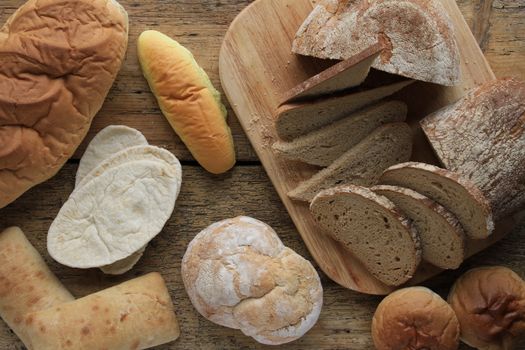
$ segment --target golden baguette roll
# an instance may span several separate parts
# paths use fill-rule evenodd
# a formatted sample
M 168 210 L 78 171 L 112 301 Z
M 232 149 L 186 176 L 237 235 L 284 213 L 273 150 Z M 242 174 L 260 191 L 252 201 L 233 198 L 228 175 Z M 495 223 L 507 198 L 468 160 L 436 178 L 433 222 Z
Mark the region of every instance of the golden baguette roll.
M 218 174 L 225 172 L 233 167 L 235 163 L 235 153 L 232 135 L 226 121 L 226 110 L 220 99 L 220 94 L 213 86 L 208 76 L 195 60 L 191 52 L 174 40 L 157 31 L 148 30 L 142 33 L 138 40 L 138 57 L 145 77 L 164 115 L 172 127 L 202 167 L 211 173 Z
M 180 333 L 178 324 L 171 299 L 163 279 L 158 273 L 151 273 L 105 290 L 87 296 L 46 310 L 27 314 L 23 320 L 29 341 L 25 344 L 29 350 L 83 350 L 106 349 L 117 350 L 144 349 L 163 344 L 177 339 Z
M 46 309 L 67 302 L 74 300 L 74 298 L 49 269 L 43 259 L 27 239 L 22 231 L 16 227 L 11 227 L 0 233 L 0 316 L 25 344 L 28 339 L 24 334 L 23 316 L 27 313 Z

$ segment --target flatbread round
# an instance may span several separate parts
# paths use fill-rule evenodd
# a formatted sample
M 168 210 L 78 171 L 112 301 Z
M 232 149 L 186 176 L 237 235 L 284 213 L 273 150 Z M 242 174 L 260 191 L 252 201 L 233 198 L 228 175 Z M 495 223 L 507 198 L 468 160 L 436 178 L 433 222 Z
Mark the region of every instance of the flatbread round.
M 92 139 L 80 161 L 76 175 L 75 186 L 77 186 L 84 177 L 99 164 L 116 153 L 124 149 L 135 146 L 144 145 L 149 144 L 143 134 L 137 130 L 123 125 L 111 125 L 101 130 L 93 139 Z
M 109 265 L 106 265 L 99 268 L 103 273 L 111 275 L 120 275 L 130 271 L 141 258 L 145 252 L 146 246 L 145 246 L 139 250 L 126 258 L 115 262 Z
M 160 232 L 173 211 L 179 187 L 179 179 L 174 168 L 161 161 L 140 160 L 128 162 L 110 169 L 84 186 L 73 192 L 61 209 L 49 229 L 47 244 L 50 255 L 57 261 L 67 266 L 79 268 L 89 268 L 105 266 L 128 257 L 143 247 Z

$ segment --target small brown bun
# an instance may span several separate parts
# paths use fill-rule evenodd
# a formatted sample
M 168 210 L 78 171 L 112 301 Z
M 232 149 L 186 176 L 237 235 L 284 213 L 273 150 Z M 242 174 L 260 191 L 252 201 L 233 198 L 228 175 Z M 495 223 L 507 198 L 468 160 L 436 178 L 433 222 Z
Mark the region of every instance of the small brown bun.
M 484 350 L 499 350 L 524 349 L 517 344 L 525 345 L 525 282 L 513 271 L 504 267 L 481 267 L 469 271 L 459 278 L 452 288 L 448 298 L 449 302 L 456 313 L 461 326 L 461 340 L 472 347 Z
M 429 289 L 422 287 L 410 287 L 393 292 L 380 303 L 374 315 L 372 322 L 372 335 L 375 347 L 379 350 L 397 350 L 416 349 L 439 350 L 453 350 L 458 348 L 460 331 L 458 321 L 452 309 L 440 296 Z

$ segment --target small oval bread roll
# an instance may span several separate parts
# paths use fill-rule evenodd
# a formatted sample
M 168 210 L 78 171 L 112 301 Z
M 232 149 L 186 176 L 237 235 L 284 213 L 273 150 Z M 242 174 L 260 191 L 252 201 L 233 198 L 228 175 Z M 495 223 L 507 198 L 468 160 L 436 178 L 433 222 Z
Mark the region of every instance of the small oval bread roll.
M 458 348 L 460 331 L 458 321 L 452 309 L 440 296 L 429 289 L 422 287 L 410 287 L 393 292 L 380 303 L 374 315 L 372 323 L 372 337 L 377 350 L 398 350 L 417 349 L 440 350 L 453 350 Z
M 504 267 L 481 267 L 469 271 L 460 277 L 453 286 L 449 295 L 448 300 L 455 312 L 461 325 L 461 340 L 473 348 L 485 350 L 500 350 L 523 349 L 525 345 L 525 282 L 513 271 Z
M 157 31 L 148 30 L 142 33 L 138 40 L 138 56 L 143 72 L 153 93 L 156 97 L 161 110 L 175 131 L 201 166 L 211 173 L 220 174 L 232 168 L 235 163 L 235 153 L 232 135 L 226 121 L 226 110 L 220 99 L 220 94 L 213 86 L 208 76 L 195 60 L 191 52 L 167 36 Z
M 230 328 L 239 329 L 245 334 L 264 344 L 275 345 L 286 343 L 298 339 L 311 329 L 318 319 L 322 305 L 322 288 L 318 274 L 310 263 L 290 249 L 284 246 L 273 229 L 264 223 L 252 218 L 243 216 L 218 222 L 200 232 L 189 245 L 182 262 L 182 274 L 184 285 L 193 305 L 201 315 L 213 322 Z

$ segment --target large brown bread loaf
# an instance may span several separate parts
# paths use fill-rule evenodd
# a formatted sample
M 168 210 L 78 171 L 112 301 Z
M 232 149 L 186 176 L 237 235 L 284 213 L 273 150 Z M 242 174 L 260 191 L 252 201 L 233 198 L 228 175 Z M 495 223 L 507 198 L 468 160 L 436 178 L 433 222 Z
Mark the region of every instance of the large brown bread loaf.
M 76 149 L 88 131 L 92 119 L 100 108 L 119 70 L 125 55 L 128 33 L 128 20 L 126 12 L 115 0 L 30 0 L 15 12 L 0 30 L 0 56 L 2 60 L 0 67 L 0 208 L 8 205 L 31 187 L 54 176 Z

